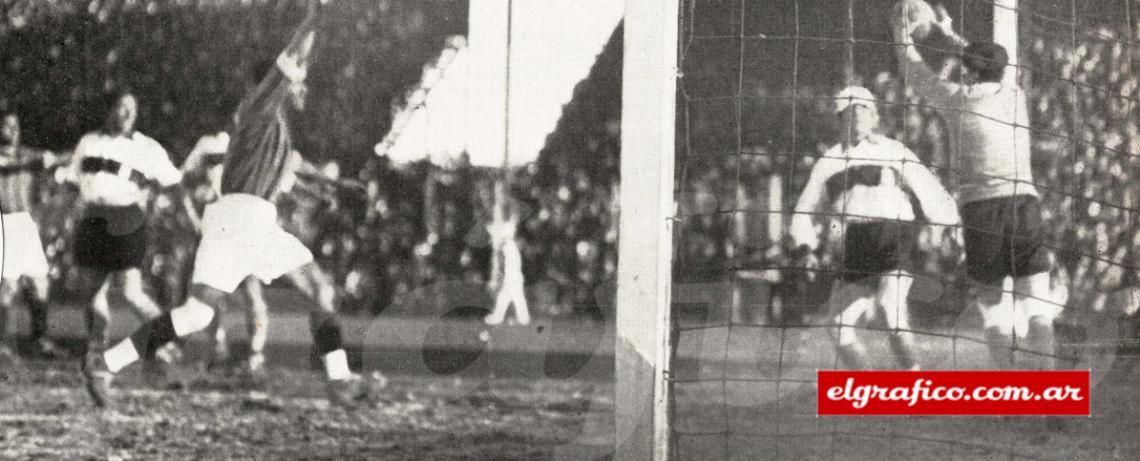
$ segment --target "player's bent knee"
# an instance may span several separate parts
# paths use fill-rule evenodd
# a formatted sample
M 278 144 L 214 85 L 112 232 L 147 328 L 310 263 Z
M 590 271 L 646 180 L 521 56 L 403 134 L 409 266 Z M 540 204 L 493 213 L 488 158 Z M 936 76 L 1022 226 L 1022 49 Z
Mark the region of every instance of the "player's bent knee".
M 213 321 L 215 314 L 215 309 L 193 297 L 191 297 L 184 305 L 170 311 L 171 320 L 176 336 L 183 337 L 206 329 Z

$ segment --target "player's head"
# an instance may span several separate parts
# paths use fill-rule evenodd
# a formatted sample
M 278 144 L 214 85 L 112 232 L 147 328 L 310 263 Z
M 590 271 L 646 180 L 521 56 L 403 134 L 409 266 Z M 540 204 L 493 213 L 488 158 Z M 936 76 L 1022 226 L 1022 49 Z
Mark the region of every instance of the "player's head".
M 3 114 L 3 118 L 0 122 L 0 143 L 6 146 L 14 146 L 19 145 L 21 133 L 19 119 L 17 115 L 13 113 Z
M 879 118 L 875 96 L 865 88 L 857 86 L 850 86 L 838 92 L 835 97 L 835 111 L 841 122 L 840 128 L 848 140 L 857 142 L 871 135 L 878 128 Z
M 966 78 L 972 82 L 1000 82 L 1004 75 L 1005 69 L 1009 61 L 1008 53 L 1003 46 L 992 42 L 976 42 L 967 46 L 962 52 L 961 60 L 967 74 Z
M 111 96 L 106 123 L 106 127 L 107 131 L 113 134 L 129 134 L 134 131 L 138 113 L 138 101 L 135 95 L 129 91 L 121 91 Z

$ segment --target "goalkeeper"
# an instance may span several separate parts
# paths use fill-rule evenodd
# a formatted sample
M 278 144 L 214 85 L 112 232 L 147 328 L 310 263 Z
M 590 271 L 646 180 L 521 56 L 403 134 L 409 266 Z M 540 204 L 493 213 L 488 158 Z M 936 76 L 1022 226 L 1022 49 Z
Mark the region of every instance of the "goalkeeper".
M 905 0 L 897 4 L 892 23 L 898 61 L 903 78 L 926 103 L 939 112 L 947 123 L 952 170 L 958 177 L 958 201 L 965 231 L 966 274 L 972 279 L 971 298 L 982 314 L 992 358 L 998 368 L 1013 365 L 1013 335 L 1028 339 L 1029 345 L 1048 358 L 1054 351 L 1053 321 L 1063 308 L 1063 301 L 1052 296 L 1049 273 L 1051 264 L 1044 242 L 1046 231 L 1031 168 L 1029 119 L 1025 93 L 1016 84 L 1016 71 L 1008 71 L 1008 54 L 1002 46 L 991 42 L 969 43 L 953 31 L 951 19 L 941 5 L 935 10 L 922 0 Z M 936 28 L 962 48 L 961 62 L 965 72 L 959 83 L 932 72 L 913 42 Z M 1012 279 L 1012 295 L 1002 289 Z

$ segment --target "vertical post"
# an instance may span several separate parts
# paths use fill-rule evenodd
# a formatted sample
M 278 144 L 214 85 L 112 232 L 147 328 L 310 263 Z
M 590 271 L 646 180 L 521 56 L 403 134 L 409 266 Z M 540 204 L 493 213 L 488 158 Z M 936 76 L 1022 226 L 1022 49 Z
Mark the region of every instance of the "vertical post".
M 622 139 L 618 279 L 615 356 L 615 458 L 619 460 L 666 460 L 669 449 L 668 387 L 672 246 L 672 217 L 674 213 L 674 151 L 678 46 L 679 0 L 626 0 L 624 38 Z
M 782 176 L 776 172 L 769 175 L 768 190 L 768 201 L 767 208 L 768 212 L 767 223 L 768 233 L 768 243 L 777 247 L 783 241 L 785 224 L 783 191 L 784 187 Z M 783 296 L 776 290 L 770 290 L 768 301 L 768 321 L 777 322 L 783 319 Z M 779 282 L 777 278 L 767 278 L 768 282 L 773 283 Z
M 850 86 L 855 84 L 854 57 L 855 38 L 854 29 L 854 0 L 847 0 L 846 9 L 846 31 L 847 39 L 844 43 L 844 63 L 843 68 L 844 86 Z
M 1009 55 L 1009 64 L 1003 80 L 1005 84 L 1016 84 L 1018 77 L 1017 65 L 1019 64 L 1018 29 L 1018 0 L 995 0 L 993 16 L 993 42 L 1004 47 Z
M 508 102 L 507 83 L 507 65 L 509 58 L 508 36 L 510 7 L 509 0 L 472 0 L 469 7 L 468 70 L 467 147 L 474 164 L 494 164 L 505 155 L 507 135 L 506 123 Z
M 784 239 L 784 220 L 783 177 L 778 174 L 773 174 L 769 177 L 768 198 L 768 202 L 767 206 L 768 214 L 767 218 L 768 236 L 768 240 L 771 244 L 776 245 Z

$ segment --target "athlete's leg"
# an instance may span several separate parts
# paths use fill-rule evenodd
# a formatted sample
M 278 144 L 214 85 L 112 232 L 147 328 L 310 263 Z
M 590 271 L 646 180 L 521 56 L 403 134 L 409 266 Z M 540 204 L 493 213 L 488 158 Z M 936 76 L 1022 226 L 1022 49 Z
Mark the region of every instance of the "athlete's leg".
M 205 368 L 209 369 L 223 364 L 228 360 L 229 354 L 229 350 L 226 335 L 226 330 L 222 322 L 224 313 L 233 307 L 234 296 L 228 296 L 215 307 L 215 315 L 208 327 L 204 330 L 208 351 L 204 352 L 209 355 L 205 360 Z
M 109 277 L 113 282 L 111 286 L 117 290 L 122 300 L 141 323 L 145 324 L 159 317 L 164 313 L 153 300 L 144 290 L 141 270 L 133 267 L 120 271 L 112 272 Z M 156 347 L 145 349 L 143 358 L 146 362 L 143 373 L 152 385 L 163 386 L 170 384 L 166 382 L 174 364 L 180 360 L 181 352 L 178 344 L 172 341 L 153 345 Z
M 162 311 L 154 301 L 144 292 L 141 270 L 137 268 L 130 268 L 120 271 L 112 272 L 110 276 L 114 286 L 119 292 L 128 306 L 140 322 L 145 322 L 161 316 Z
M 491 313 L 484 317 L 484 322 L 491 325 L 498 325 L 504 322 L 511 301 L 505 292 L 505 274 L 503 271 L 503 256 L 502 252 L 497 245 L 492 251 L 491 264 L 489 275 L 491 279 L 489 286 L 495 293 L 495 302 Z
M 505 283 L 498 288 L 495 297 L 495 303 L 492 312 L 484 318 L 484 322 L 491 325 L 498 325 L 504 322 L 510 306 L 511 300 L 505 285 Z
M 49 283 L 47 275 L 25 276 L 21 281 L 21 288 L 20 292 L 30 314 L 32 323 L 32 335 L 38 354 L 49 357 L 59 357 L 63 352 L 49 336 L 48 307 Z
M 970 287 L 970 295 L 973 304 L 982 315 L 984 330 L 993 366 L 997 369 L 1006 369 L 1015 367 L 1015 330 L 1018 322 L 1016 312 L 1014 308 L 1012 295 L 1005 290 L 1001 282 L 994 284 L 976 284 Z
M 1037 361 L 1036 368 L 1053 369 L 1057 367 L 1056 354 L 1056 346 L 1053 321 L 1060 312 L 1064 301 L 1053 299 L 1049 273 L 1039 273 L 1014 279 L 1014 301 L 1019 308 L 1023 310 L 1029 319 L 1028 330 L 1026 334 L 1027 346 L 1035 352 L 1042 354 Z
M 300 291 L 315 302 L 315 307 L 310 315 L 310 327 L 316 351 L 325 367 L 326 377 L 330 380 L 346 380 L 350 375 L 344 354 L 340 324 L 336 316 L 335 299 L 335 289 L 316 263 L 308 263 L 285 274 L 285 278 Z
M 525 292 L 523 279 L 521 275 L 517 277 L 509 277 L 504 285 L 504 288 L 508 295 L 511 303 L 514 305 L 516 318 L 521 325 L 529 325 L 531 318 Z
M 83 365 L 83 370 L 86 377 L 87 388 L 97 406 L 106 406 L 109 402 L 110 385 L 114 374 L 144 356 L 147 351 L 154 351 L 178 339 L 203 330 L 212 322 L 217 308 L 224 300 L 227 293 L 202 284 L 194 284 L 191 289 L 191 294 L 186 303 L 145 323 L 128 337 L 109 348 L 103 353 L 89 354 Z
M 871 367 L 865 351 L 856 334 L 855 328 L 863 317 L 874 308 L 874 297 L 871 288 L 861 283 L 848 283 L 837 280 L 833 285 L 828 302 L 828 308 L 833 312 L 838 312 L 833 319 L 835 326 L 827 329 L 837 341 L 837 353 L 840 359 L 851 369 L 867 369 Z
M 89 271 L 100 286 L 90 303 L 87 316 L 88 324 L 88 341 L 87 348 L 90 353 L 100 353 L 106 348 L 108 339 L 108 329 L 111 317 L 110 306 L 110 299 L 111 284 L 105 273 Z
M 336 315 L 336 291 L 329 277 L 314 263 L 310 262 L 284 275 L 296 287 L 314 301 L 316 306 L 310 315 L 310 323 L 315 349 L 320 358 L 325 372 L 329 399 L 333 404 L 348 405 L 354 401 L 366 397 L 368 392 L 361 379 L 349 369 L 346 352 L 343 347 L 342 330 Z
M 904 270 L 898 270 L 880 277 L 876 296 L 877 306 L 883 313 L 888 328 L 892 330 L 889 336 L 890 346 L 902 369 L 917 369 L 918 365 L 914 350 L 914 336 L 910 329 L 907 297 L 913 282 L 913 276 Z
M 250 277 L 245 280 L 243 293 L 247 299 L 245 314 L 249 345 L 249 356 L 246 363 L 248 371 L 258 373 L 264 369 L 265 359 L 264 352 L 268 331 L 268 306 L 265 300 L 260 280 Z
M 5 361 L 16 361 L 17 358 L 11 346 L 10 341 L 9 323 L 14 307 L 13 305 L 16 297 L 17 285 L 14 281 L 6 278 L 0 281 L 0 360 Z

